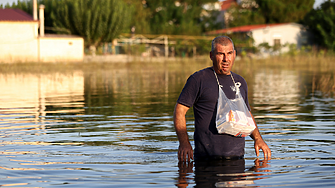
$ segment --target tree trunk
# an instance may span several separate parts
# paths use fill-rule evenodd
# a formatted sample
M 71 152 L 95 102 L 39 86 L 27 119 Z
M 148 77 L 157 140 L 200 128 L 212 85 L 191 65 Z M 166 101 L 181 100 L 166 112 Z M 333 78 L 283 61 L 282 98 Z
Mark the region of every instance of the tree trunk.
M 89 47 L 90 53 L 93 57 L 94 56 L 96 55 L 96 46 L 92 45 Z

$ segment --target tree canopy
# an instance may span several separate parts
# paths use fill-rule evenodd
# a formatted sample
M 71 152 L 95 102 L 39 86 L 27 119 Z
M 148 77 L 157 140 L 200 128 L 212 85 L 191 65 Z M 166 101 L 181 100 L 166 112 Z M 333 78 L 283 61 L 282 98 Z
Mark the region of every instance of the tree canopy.
M 109 42 L 116 38 L 120 34 L 124 31 L 124 28 L 128 26 L 130 19 L 130 14 L 128 9 L 129 5 L 125 1 L 115 0 L 42 0 L 38 0 L 38 4 L 45 4 L 45 24 L 47 28 L 52 26 L 53 32 L 70 34 L 82 36 L 84 38 L 86 46 L 97 46 L 104 42 Z M 11 6 L 7 4 L 5 8 L 18 8 L 32 14 L 32 0 L 26 1 L 18 1 L 16 5 L 14 2 Z
M 214 24 L 209 24 L 212 28 L 208 28 L 208 23 L 203 21 L 205 18 L 207 21 L 215 19 L 211 13 L 204 17 L 204 10 L 203 5 L 207 3 L 214 3 L 219 0 L 166 0 L 162 1 L 152 0 L 38 0 L 38 4 L 45 4 L 45 24 L 47 28 L 52 28 L 54 32 L 62 32 L 84 36 L 86 44 L 91 45 L 96 45 L 103 41 L 109 41 L 122 31 L 125 32 L 130 32 L 133 25 L 136 33 L 147 34 L 161 34 L 198 35 L 202 34 L 204 30 L 220 29 Z M 24 1 L 19 1 L 10 5 L 6 4 L 5 8 L 18 8 L 32 14 L 32 0 Z
M 48 32 L 64 33 L 78 35 L 82 36 L 85 40 L 85 46 L 97 46 L 104 42 L 110 42 L 122 33 L 131 33 L 131 28 L 135 29 L 135 33 L 144 34 L 196 35 L 201 35 L 207 31 L 219 29 L 222 29 L 222 23 L 215 23 L 218 15 L 218 10 L 204 9 L 205 5 L 217 3 L 219 0 L 120 0 L 38 0 L 38 4 L 45 4 L 45 25 Z M 334 0 L 329 0 L 323 3 L 321 7 L 315 10 L 313 8 L 314 0 L 240 0 L 238 4 L 230 8 L 227 12 L 230 16 L 226 27 L 232 27 L 257 24 L 274 23 L 301 22 L 308 26 L 310 31 L 315 35 L 316 42 L 322 46 L 335 50 L 334 44 L 335 36 L 334 22 L 335 18 L 335 4 Z M 18 0 L 18 2 L 11 5 L 7 4 L 4 8 L 18 8 L 32 14 L 32 0 L 22 1 Z
M 297 22 L 301 21 L 307 13 L 313 9 L 313 7 L 315 0 L 293 0 L 295 1 L 289 0 L 255 0 L 259 7 L 259 9 L 265 19 L 266 24 L 267 23 L 278 23 Z
M 314 42 L 324 47 L 332 50 L 335 51 L 335 2 L 334 0 L 330 1 L 331 0 L 324 2 L 320 7 L 315 10 L 313 10 L 307 14 L 303 22 L 304 24 L 308 26 L 309 30 L 313 33 L 314 37 Z
M 296 1 L 288 0 L 241 0 L 239 4 L 232 6 L 228 10 L 229 18 L 227 27 L 233 27 L 246 25 L 250 25 L 272 23 L 278 23 L 299 22 L 303 19 L 306 14 L 313 9 L 313 5 L 315 0 L 294 0 Z
M 135 6 L 135 10 L 132 17 L 134 17 L 131 24 L 136 27 L 136 32 L 144 34 L 162 34 L 195 35 L 199 35 L 203 33 L 204 29 L 206 29 L 205 22 L 202 22 L 204 10 L 203 5 L 207 3 L 213 3 L 219 0 L 181 0 L 177 1 L 173 0 L 166 0 L 162 1 L 154 0 L 147 0 L 143 1 L 135 0 L 125 0 L 130 2 Z
M 255 1 L 251 0 L 242 0 L 240 4 L 234 5 L 228 10 L 229 18 L 228 22 L 226 26 L 227 28 L 230 27 L 234 27 L 246 25 L 250 25 L 263 24 L 265 23 L 265 19 L 260 10 L 258 5 Z
M 97 46 L 103 42 L 109 42 L 118 37 L 118 35 L 122 33 L 124 27 L 127 26 L 130 16 L 127 10 L 127 5 L 124 1 L 114 0 L 98 0 L 100 1 L 92 0 L 60 0 L 54 1 L 50 0 L 53 9 L 51 10 L 50 17 L 53 22 L 53 27 L 58 28 L 65 28 L 69 30 L 73 34 L 79 35 L 85 38 L 86 45 L 91 46 Z

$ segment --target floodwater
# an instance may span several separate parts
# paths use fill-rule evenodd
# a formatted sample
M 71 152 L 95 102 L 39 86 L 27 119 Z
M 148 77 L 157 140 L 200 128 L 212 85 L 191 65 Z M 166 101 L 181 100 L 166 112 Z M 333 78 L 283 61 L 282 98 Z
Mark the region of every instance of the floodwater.
M 209 62 L 187 64 L 181 63 L 135 64 L 108 65 L 98 64 L 91 69 L 75 69 L 70 71 L 52 70 L 39 72 L 26 70 L 0 72 L 0 148 L 0 185 L 6 187 L 185 187 L 335 187 L 335 126 L 334 69 L 310 69 L 263 67 L 254 68 L 249 65 L 237 66 L 233 71 L 244 76 L 249 85 L 249 98 L 252 110 L 262 135 L 272 150 L 272 159 L 267 161 L 263 159 L 262 152 L 258 159 L 255 155 L 252 138 L 246 138 L 245 159 L 229 161 L 194 163 L 178 163 L 177 154 L 178 142 L 173 126 L 173 109 L 178 96 L 188 76 L 195 71 L 208 66 Z M 187 114 L 187 123 L 190 139 L 194 129 L 192 110 Z

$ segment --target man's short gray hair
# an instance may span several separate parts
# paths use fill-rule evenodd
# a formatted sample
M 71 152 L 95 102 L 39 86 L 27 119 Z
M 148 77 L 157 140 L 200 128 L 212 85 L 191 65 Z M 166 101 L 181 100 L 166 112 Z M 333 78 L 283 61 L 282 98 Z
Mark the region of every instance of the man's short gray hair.
M 233 50 L 235 50 L 234 44 L 232 40 L 232 39 L 227 36 L 219 36 L 217 37 L 212 40 L 211 51 L 214 52 L 217 44 L 219 44 L 225 46 L 229 45 L 231 43 L 233 46 Z

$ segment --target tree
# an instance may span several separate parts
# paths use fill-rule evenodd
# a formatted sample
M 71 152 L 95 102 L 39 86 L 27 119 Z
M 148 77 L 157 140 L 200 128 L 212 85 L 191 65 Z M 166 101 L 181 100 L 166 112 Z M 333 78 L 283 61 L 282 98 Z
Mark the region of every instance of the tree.
M 103 42 L 110 42 L 121 34 L 124 30 L 124 28 L 128 26 L 130 18 L 130 13 L 127 8 L 132 7 L 124 2 L 126 1 L 115 0 L 39 0 L 38 4 L 45 4 L 45 25 L 48 27 L 52 27 L 55 32 L 77 35 L 84 37 L 85 45 L 95 48 Z M 12 6 L 6 5 L 6 8 L 18 8 L 32 14 L 32 0 L 27 1 L 18 1 L 17 5 L 13 2 Z
M 259 8 L 261 12 L 265 19 L 266 24 L 267 23 L 278 23 L 297 22 L 301 21 L 308 12 L 313 9 L 313 5 L 315 1 L 316 0 L 293 0 L 295 1 L 289 0 L 256 0 L 256 2 L 259 6 Z
M 265 23 L 265 19 L 261 12 L 257 3 L 253 0 L 243 0 L 237 5 L 230 7 L 227 12 L 229 15 L 228 25 L 225 27 L 234 27 L 246 25 L 250 25 L 263 24 Z
M 331 0 L 324 2 L 320 7 L 315 10 L 310 11 L 306 16 L 303 22 L 304 24 L 308 26 L 310 32 L 313 34 L 315 42 L 323 47 L 327 48 L 335 52 L 335 4 L 334 0 L 330 1 Z
M 86 46 L 89 46 L 95 48 L 103 42 L 109 42 L 118 37 L 122 33 L 125 26 L 128 26 L 128 22 L 130 18 L 130 15 L 127 9 L 127 5 L 124 1 L 116 0 L 48 0 L 51 4 L 52 9 L 50 15 L 53 22 L 53 27 L 62 29 L 63 28 L 70 30 L 70 34 L 75 34 L 84 37 L 85 42 Z
M 144 6 L 145 6 L 145 10 L 149 12 L 148 19 L 150 27 L 150 33 L 155 34 L 167 34 L 190 35 L 198 35 L 202 33 L 204 28 L 204 22 L 202 22 L 203 5 L 207 3 L 213 3 L 218 1 L 216 0 L 181 0 L 177 1 L 173 0 L 166 0 L 162 1 L 152 0 L 146 0 Z
M 130 27 L 134 27 L 136 33 L 145 34 L 150 34 L 151 29 L 149 20 L 151 15 L 151 11 L 148 11 L 146 4 L 146 1 L 132 0 L 125 0 L 126 3 L 132 5 L 130 8 L 129 12 L 131 12 L 131 14 Z M 129 33 L 131 30 L 129 27 L 127 32 L 126 30 L 126 33 Z
M 98 22 L 102 23 L 101 20 L 109 16 L 116 18 L 111 20 L 119 20 L 121 25 L 125 28 L 124 32 L 129 33 L 134 25 L 135 33 L 148 34 L 199 35 L 208 30 L 218 29 L 219 24 L 215 24 L 215 15 L 210 11 L 204 9 L 203 6 L 208 3 L 216 3 L 218 0 L 158 0 L 74 0 L 38 0 L 38 4 L 45 4 L 45 25 L 47 29 L 53 29 L 51 32 L 76 34 L 84 37 L 86 44 L 91 44 L 90 39 L 93 36 L 86 31 L 82 33 L 82 29 L 91 26 L 89 33 L 92 33 L 94 28 L 98 25 L 93 26 L 91 22 L 99 20 Z M 22 1 L 19 0 L 18 4 L 13 4 L 10 8 L 19 8 L 31 14 L 32 14 L 32 0 Z M 208 16 L 203 16 L 205 11 Z M 85 24 L 86 21 L 91 23 Z

